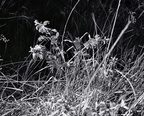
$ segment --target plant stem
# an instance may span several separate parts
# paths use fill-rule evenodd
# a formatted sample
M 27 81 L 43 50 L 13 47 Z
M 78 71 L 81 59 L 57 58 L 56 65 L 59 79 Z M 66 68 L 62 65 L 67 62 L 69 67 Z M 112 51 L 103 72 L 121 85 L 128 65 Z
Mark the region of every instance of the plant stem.
M 74 10 L 80 1 L 81 0 L 78 0 L 72 9 L 66 21 L 66 23 L 64 27 L 64 30 L 62 36 L 61 46 L 61 50 L 63 53 L 63 47 L 64 49 L 63 44 L 65 32 L 68 24 L 68 22 Z M 63 58 L 64 58 L 64 55 L 61 54 Z
M 109 44 L 108 42 L 107 52 L 109 50 L 112 39 L 113 34 L 116 22 L 119 9 L 121 1 L 122 0 L 119 0 L 118 6 L 116 12 L 115 18 L 114 21 L 111 32 Z

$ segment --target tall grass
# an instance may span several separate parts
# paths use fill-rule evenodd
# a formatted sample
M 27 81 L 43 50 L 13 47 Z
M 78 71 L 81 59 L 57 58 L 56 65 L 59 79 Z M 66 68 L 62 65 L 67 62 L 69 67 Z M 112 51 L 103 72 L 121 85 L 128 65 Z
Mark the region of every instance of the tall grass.
M 1 64 L 0 67 L 4 68 L 10 65 L 18 67 L 12 69 L 13 73 L 7 75 L 0 70 L 1 75 L 0 80 L 1 89 L 0 96 L 0 115 L 5 116 L 11 115 L 15 116 L 19 115 L 34 116 L 73 116 L 116 116 L 123 115 L 128 116 L 133 115 L 143 115 L 143 102 L 144 98 L 143 91 L 143 69 L 144 62 L 143 59 L 143 53 L 139 54 L 135 58 L 135 51 L 134 47 L 131 51 L 125 51 L 121 54 L 121 58 L 117 58 L 117 54 L 113 55 L 113 52 L 116 48 L 118 43 L 125 33 L 135 21 L 135 18 L 133 14 L 128 15 L 126 20 L 127 22 L 117 37 L 115 41 L 113 39 L 114 30 L 116 29 L 116 21 L 119 14 L 119 9 L 121 5 L 121 0 L 119 2 L 115 13 L 112 20 L 105 20 L 102 31 L 99 25 L 94 13 L 91 14 L 91 18 L 95 29 L 93 33 L 86 32 L 80 37 L 66 36 L 66 30 L 72 14 L 79 4 L 80 0 L 78 0 L 73 7 L 67 19 L 63 33 L 60 33 L 55 29 L 49 27 L 50 21 L 47 20 L 42 22 L 35 20 L 34 22 L 36 30 L 41 34 L 35 45 L 30 47 L 30 56 L 27 57 L 26 60 L 17 65 L 16 63 L 5 64 Z M 108 21 L 110 21 L 110 34 L 106 35 L 104 29 Z M 63 48 L 69 43 L 73 44 L 66 50 Z M 65 55 L 71 55 L 73 56 L 66 60 Z M 84 38 L 88 38 L 87 40 L 83 41 Z M 117 67 L 121 65 L 121 68 Z

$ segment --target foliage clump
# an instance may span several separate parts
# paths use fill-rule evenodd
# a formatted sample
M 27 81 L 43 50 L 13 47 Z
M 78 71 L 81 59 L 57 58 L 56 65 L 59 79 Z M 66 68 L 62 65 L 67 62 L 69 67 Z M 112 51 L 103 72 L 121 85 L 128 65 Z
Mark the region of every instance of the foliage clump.
M 80 37 L 74 37 L 70 34 L 65 32 L 70 18 L 74 10 L 81 0 L 78 0 L 69 14 L 62 35 L 57 29 L 49 28 L 50 21 L 46 21 L 40 22 L 35 19 L 34 24 L 36 29 L 40 35 L 33 47 L 30 45 L 30 51 L 32 58 L 28 57 L 11 75 L 5 75 L 2 69 L 0 69 L 1 79 L 2 83 L 0 83 L 1 87 L 0 100 L 0 115 L 4 116 L 9 115 L 38 116 L 119 116 L 124 115 L 126 116 L 143 115 L 144 96 L 143 91 L 143 81 L 144 62 L 143 57 L 144 53 L 139 54 L 134 60 L 131 60 L 134 56 L 135 49 L 133 48 L 130 53 L 128 50 L 123 53 L 124 57 L 118 57 L 113 51 L 116 47 L 119 41 L 132 24 L 136 23 L 134 13 L 130 13 L 127 17 L 125 25 L 118 36 L 113 41 L 113 34 L 116 27 L 117 15 L 118 17 L 121 0 L 119 0 L 117 8 L 109 27 L 111 27 L 108 34 L 103 32 L 106 29 L 101 30 L 93 13 L 91 14 L 95 29 L 93 33 L 86 32 Z M 1 34 L 1 40 L 8 43 L 8 40 Z M 72 45 L 65 49 L 68 44 Z M 107 21 L 106 19 L 104 26 L 105 28 Z M 71 57 L 66 58 L 67 55 Z M 25 70 L 22 73 L 21 70 Z

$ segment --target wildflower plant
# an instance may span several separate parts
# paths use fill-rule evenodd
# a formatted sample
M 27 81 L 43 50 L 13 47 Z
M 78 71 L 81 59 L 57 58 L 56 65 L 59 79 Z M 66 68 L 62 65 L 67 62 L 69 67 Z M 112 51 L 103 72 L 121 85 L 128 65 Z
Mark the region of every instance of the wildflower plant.
M 112 21 L 107 17 L 103 28 L 102 30 L 97 18 L 96 20 L 93 12 L 92 17 L 94 23 L 94 27 L 95 31 L 91 34 L 87 32 L 80 37 L 78 36 L 76 37 L 67 32 L 67 26 L 71 15 L 77 5 L 81 1 L 78 0 L 69 15 L 67 20 L 62 34 L 58 32 L 58 30 L 49 27 L 50 21 L 47 20 L 42 22 L 35 20 L 34 22 L 36 30 L 38 31 L 40 35 L 37 39 L 36 45 L 30 47 L 30 51 L 32 58 L 29 63 L 25 62 L 20 67 L 20 71 L 26 64 L 27 68 L 24 75 L 20 75 L 18 70 L 15 71 L 17 75 L 8 76 L 3 74 L 1 71 L 1 64 L 0 67 L 0 72 L 2 75 L 2 83 L 5 82 L 1 88 L 3 89 L 1 97 L 2 105 L 0 100 L 0 111 L 4 109 L 3 106 L 4 102 L 3 98 L 5 91 L 10 89 L 14 91 L 10 96 L 14 101 L 15 106 L 7 104 L 7 110 L 1 115 L 24 115 L 59 116 L 57 115 L 64 116 L 117 116 L 122 115 L 127 116 L 131 115 L 132 116 L 135 114 L 135 110 L 139 110 L 138 106 L 143 105 L 144 107 L 143 81 L 144 61 L 143 59 L 144 53 L 137 58 L 133 63 L 131 59 L 127 64 L 132 63 L 132 64 L 122 70 L 117 68 L 117 64 L 121 59 L 117 55 L 112 53 L 117 44 L 128 28 L 131 23 L 135 23 L 135 17 L 131 13 L 127 23 L 114 42 L 112 39 L 117 18 L 121 0 L 119 0 L 118 6 L 115 14 Z M 17 92 L 22 93 L 22 98 L 18 100 L 15 97 L 15 93 L 19 93 Z M 127 51 L 124 57 L 125 61 L 127 61 L 129 56 L 132 54 Z M 0 40 L 6 43 L 8 40 L 1 34 Z M 110 22 L 110 26 L 107 26 L 107 21 Z M 13 114 L 16 112 L 21 112 L 21 114 Z M 104 27 L 108 27 L 108 30 L 105 31 Z M 19 82 L 19 75 L 22 78 Z M 140 109 L 140 112 L 143 112 L 143 109 Z M 44 66 L 40 64 L 44 62 Z M 68 45 L 68 48 L 65 48 L 65 46 Z M 68 54 L 70 57 L 66 58 Z M 0 57 L 0 63 L 2 60 Z M 36 69 L 38 66 L 38 70 Z
M 52 52 L 51 53 L 55 51 L 58 47 L 59 50 L 58 45 L 58 44 L 57 40 L 58 42 L 59 32 L 58 33 L 56 29 L 53 29 L 46 27 L 50 22 L 49 21 L 45 21 L 42 23 L 43 22 L 38 22 L 38 20 L 36 20 L 34 21 L 36 28 L 36 30 L 40 33 L 44 35 L 40 35 L 40 37 L 38 39 L 39 44 L 35 45 L 35 47 L 34 48 L 30 47 L 30 51 L 32 54 L 34 60 L 36 60 L 38 58 L 42 60 L 47 59 L 47 56 L 48 58 L 50 54 L 48 53 Z M 48 42 L 52 43 L 50 44 L 50 48 L 51 47 L 49 51 L 47 49 L 45 45 Z M 44 44 L 43 46 L 43 42 L 45 42 Z
M 90 47 L 94 48 L 98 46 L 100 43 L 103 44 L 107 44 L 109 40 L 109 39 L 105 37 L 103 38 L 99 36 L 101 35 L 96 34 L 93 38 L 89 35 L 91 34 L 88 35 L 89 39 L 88 41 L 84 43 L 84 46 L 88 49 Z
M 55 29 L 49 28 L 48 25 L 49 24 L 51 23 L 48 21 L 40 22 L 37 20 L 34 21 L 36 29 L 40 34 L 39 38 L 38 36 L 38 41 L 36 45 L 34 47 L 30 47 L 30 51 L 29 51 L 32 55 L 32 60 L 33 58 L 34 62 L 39 61 L 46 61 L 45 66 L 45 68 L 44 67 L 41 67 L 41 69 L 39 69 L 40 73 L 42 69 L 43 70 L 43 68 L 45 69 L 48 70 L 50 69 L 52 73 L 54 72 L 60 75 L 62 70 L 63 70 L 64 62 L 62 61 L 64 61 L 62 56 L 61 47 L 59 45 L 59 32 Z M 56 71 L 53 70 L 57 69 L 56 70 Z
M 106 54 L 106 50 L 109 42 L 109 38 L 105 36 L 100 36 L 99 34 L 95 34 L 92 38 L 90 34 L 86 32 L 82 37 L 77 37 L 73 40 L 71 40 L 68 38 L 64 39 L 64 43 L 69 42 L 73 44 L 71 47 L 69 47 L 67 51 L 63 51 L 63 50 L 60 43 L 60 36 L 59 32 L 55 29 L 49 28 L 47 25 L 51 23 L 48 21 L 40 22 L 37 20 L 34 21 L 36 29 L 40 34 L 40 37 L 38 37 L 38 44 L 33 47 L 30 47 L 30 51 L 32 54 L 33 61 L 34 60 L 38 60 L 38 59 L 42 60 L 46 60 L 47 64 L 48 65 L 52 68 L 49 68 L 53 70 L 56 68 L 58 70 L 65 71 L 68 73 L 73 73 L 70 71 L 73 71 L 75 67 L 78 70 L 74 73 L 76 74 L 78 73 L 79 75 L 78 71 L 82 71 L 82 73 L 83 74 L 84 73 L 83 71 L 86 71 L 88 73 L 84 75 L 92 75 L 94 70 L 90 70 L 92 65 L 94 69 L 97 68 L 97 67 L 101 61 L 101 58 Z M 100 69 L 104 68 L 106 70 L 103 70 L 105 76 L 107 76 L 110 71 L 112 72 L 112 65 L 113 65 L 117 62 L 110 62 L 106 67 L 103 63 L 103 65 Z M 65 58 L 63 58 L 64 54 L 65 54 L 69 55 L 67 53 L 67 52 L 72 49 L 72 50 L 71 54 L 75 54 L 69 60 L 68 58 L 66 63 Z M 88 36 L 88 40 L 86 42 L 82 42 L 82 39 L 86 36 Z M 48 45 L 50 45 L 49 49 L 45 47 L 47 43 L 51 43 Z M 81 70 L 82 67 L 85 70 Z M 84 68 L 85 66 L 88 68 Z
M 47 53 L 46 48 L 46 47 L 42 45 L 36 45 L 34 48 L 30 47 L 30 51 L 32 54 L 33 59 L 36 60 L 38 58 L 41 60 L 45 59 L 46 55 L 46 51 Z

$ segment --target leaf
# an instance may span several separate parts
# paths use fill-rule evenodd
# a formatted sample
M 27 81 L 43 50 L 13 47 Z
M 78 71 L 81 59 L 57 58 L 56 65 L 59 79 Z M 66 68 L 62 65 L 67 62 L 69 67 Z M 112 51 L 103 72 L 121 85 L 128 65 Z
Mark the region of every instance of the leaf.
M 39 42 L 49 40 L 47 39 L 50 39 L 45 36 L 40 36 L 38 39 Z
M 73 42 L 73 43 L 77 50 L 79 50 L 81 47 L 81 41 L 79 37 L 76 37 L 74 41 Z
M 114 92 L 114 93 L 118 94 L 122 94 L 123 92 L 123 90 L 119 90 Z
M 129 109 L 126 105 L 125 101 L 122 99 L 120 105 L 120 107 L 122 107 L 128 110 Z
M 36 20 L 34 21 L 35 25 L 36 25 L 40 24 L 38 20 Z
M 45 26 L 48 24 L 50 24 L 50 21 L 46 20 L 48 21 L 44 21 L 43 24 Z
M 45 27 L 48 23 L 49 25 L 49 21 L 45 21 L 42 23 L 41 23 L 37 20 L 34 21 L 36 27 L 36 31 L 37 30 L 41 33 L 46 33 L 48 29 L 49 28 Z

